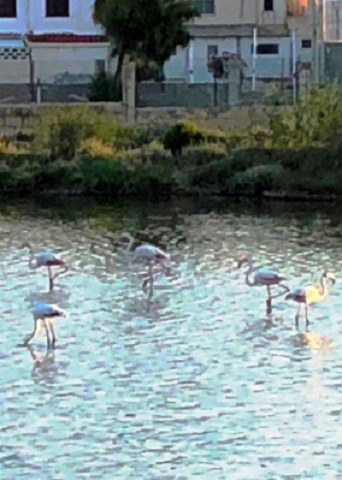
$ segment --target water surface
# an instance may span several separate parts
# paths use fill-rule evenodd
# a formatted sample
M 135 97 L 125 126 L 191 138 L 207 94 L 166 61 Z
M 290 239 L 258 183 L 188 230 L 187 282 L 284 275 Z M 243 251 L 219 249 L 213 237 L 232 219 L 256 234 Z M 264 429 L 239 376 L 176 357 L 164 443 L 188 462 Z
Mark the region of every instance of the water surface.
M 87 199 L 49 202 L 9 201 L 0 205 L 0 285 L 1 289 L 0 358 L 1 374 L 0 397 L 0 478 L 79 479 L 225 479 L 253 480 L 342 478 L 340 421 L 342 400 L 341 330 L 342 284 L 340 276 L 342 257 L 342 217 L 340 208 L 329 205 L 267 203 L 263 205 L 235 202 L 199 201 L 152 204 L 145 203 L 96 204 Z M 333 269 L 338 277 L 328 301 L 314 308 L 310 314 L 312 323 L 307 333 L 303 320 L 299 330 L 293 325 L 296 306 L 278 298 L 271 315 L 265 315 L 265 289 L 246 287 L 243 272 L 236 269 L 236 261 L 244 253 L 250 254 L 256 262 L 277 268 L 287 276 L 291 288 L 319 278 L 323 269 Z M 173 268 L 171 277 L 160 277 L 156 282 L 153 302 L 149 303 L 140 287 L 147 267 L 129 262 L 116 239 L 120 231 L 128 231 L 139 240 L 155 243 L 171 254 Z M 30 310 L 37 300 L 55 302 L 68 311 L 68 319 L 56 319 L 57 349 L 47 353 L 44 335 L 35 340 L 29 350 L 18 346 L 34 326 Z M 18 247 L 27 240 L 38 249 L 52 248 L 72 264 L 68 274 L 58 279 L 53 293 L 47 294 L 46 271 L 29 271 L 27 253 Z

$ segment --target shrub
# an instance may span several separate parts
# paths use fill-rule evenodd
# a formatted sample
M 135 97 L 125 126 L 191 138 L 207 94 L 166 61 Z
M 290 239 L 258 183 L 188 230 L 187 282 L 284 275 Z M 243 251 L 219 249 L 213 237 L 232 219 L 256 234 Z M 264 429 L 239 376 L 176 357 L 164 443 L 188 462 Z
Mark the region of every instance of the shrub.
M 181 155 L 183 148 L 188 146 L 191 144 L 198 144 L 203 140 L 203 136 L 201 132 L 197 130 L 196 126 L 189 122 L 180 122 L 170 128 L 166 133 L 164 141 L 164 148 L 171 151 L 172 155 Z
M 275 182 L 280 178 L 284 171 L 282 167 L 277 165 L 260 165 L 249 168 L 245 171 L 236 173 L 232 178 L 228 186 L 228 190 L 232 193 L 236 194 L 259 195 L 266 190 L 271 190 Z
M 113 76 L 105 72 L 101 72 L 94 76 L 92 80 L 89 88 L 88 97 L 91 102 L 117 102 L 121 101 L 121 92 L 117 85 Z

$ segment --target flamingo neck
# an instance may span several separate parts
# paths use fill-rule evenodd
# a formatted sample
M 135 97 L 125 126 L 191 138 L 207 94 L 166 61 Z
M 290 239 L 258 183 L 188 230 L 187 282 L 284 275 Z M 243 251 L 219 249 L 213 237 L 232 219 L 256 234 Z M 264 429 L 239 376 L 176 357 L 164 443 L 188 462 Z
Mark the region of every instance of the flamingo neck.
M 323 274 L 321 278 L 321 283 L 323 291 L 321 296 L 324 300 L 329 294 L 328 281 L 326 277 Z
M 250 279 L 250 276 L 254 269 L 253 265 L 253 261 L 249 259 L 248 260 L 248 265 L 249 267 L 246 272 L 245 277 L 246 284 L 249 286 L 254 286 L 255 282 Z
M 129 243 L 126 249 L 126 251 L 127 253 L 131 251 L 133 245 L 134 239 L 130 234 L 129 237 Z

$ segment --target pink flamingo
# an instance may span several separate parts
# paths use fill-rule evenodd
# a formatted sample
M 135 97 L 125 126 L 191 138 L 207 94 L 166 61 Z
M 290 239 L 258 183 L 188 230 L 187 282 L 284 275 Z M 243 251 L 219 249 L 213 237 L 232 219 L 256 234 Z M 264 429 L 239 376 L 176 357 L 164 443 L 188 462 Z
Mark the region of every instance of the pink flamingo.
M 296 289 L 288 294 L 285 298 L 285 300 L 292 300 L 298 303 L 298 307 L 297 312 L 295 317 L 296 327 L 299 323 L 299 319 L 301 304 L 305 305 L 305 311 L 306 327 L 310 324 L 308 317 L 308 308 L 317 303 L 325 301 L 328 297 L 330 292 L 329 291 L 330 285 L 329 280 L 333 286 L 336 282 L 336 275 L 332 272 L 324 271 L 321 277 L 320 284 L 312 284 Z
M 249 265 L 246 275 L 245 279 L 247 285 L 251 287 L 260 286 L 266 286 L 267 290 L 267 296 L 266 305 L 268 313 L 271 309 L 272 305 L 272 299 L 279 297 L 290 291 L 289 287 L 287 287 L 281 283 L 287 279 L 275 271 L 264 267 L 259 268 L 254 266 L 252 261 L 248 256 L 243 256 L 238 262 L 238 268 L 240 268 L 245 264 Z M 271 291 L 271 286 L 275 285 L 280 287 L 284 290 L 277 295 L 272 296 Z M 255 272 L 253 280 L 250 279 L 250 275 Z
M 66 316 L 66 311 L 60 308 L 58 305 L 46 303 L 37 303 L 33 310 L 34 324 L 34 328 L 33 332 L 26 337 L 23 345 L 27 346 L 30 341 L 34 338 L 45 328 L 47 337 L 47 348 L 54 347 L 56 339 L 53 326 L 53 318 L 61 316 Z M 49 332 L 51 334 L 51 340 Z
M 149 282 L 150 286 L 149 297 L 151 298 L 153 294 L 153 264 L 157 264 L 161 266 L 166 274 L 168 274 L 170 270 L 170 266 L 165 265 L 165 261 L 169 261 L 169 256 L 164 251 L 157 247 L 149 244 L 145 244 L 139 246 L 135 248 L 134 253 L 133 260 L 138 259 L 144 260 L 148 265 L 148 276 L 143 282 L 142 286 L 143 290 L 144 290 Z M 120 240 L 124 242 L 129 242 L 126 250 L 127 255 L 131 251 L 134 241 L 134 239 L 129 233 L 125 232 L 120 235 Z
M 50 250 L 43 252 L 35 253 L 30 243 L 26 242 L 19 248 L 28 248 L 30 252 L 30 256 L 29 267 L 32 269 L 36 269 L 42 267 L 47 267 L 48 273 L 48 287 L 49 291 L 53 291 L 54 280 L 60 275 L 66 272 L 69 268 L 66 264 L 66 262 L 59 258 Z M 65 268 L 54 274 L 53 276 L 51 268 L 56 266 Z

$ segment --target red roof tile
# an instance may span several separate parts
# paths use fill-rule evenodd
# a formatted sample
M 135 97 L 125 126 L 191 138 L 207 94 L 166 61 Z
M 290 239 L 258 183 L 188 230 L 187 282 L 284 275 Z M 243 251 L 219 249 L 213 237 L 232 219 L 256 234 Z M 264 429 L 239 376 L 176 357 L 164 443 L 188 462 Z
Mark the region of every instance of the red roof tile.
M 65 33 L 54 33 L 52 34 L 31 34 L 27 35 L 28 41 L 38 43 L 96 43 L 109 42 L 105 35 L 81 35 Z

